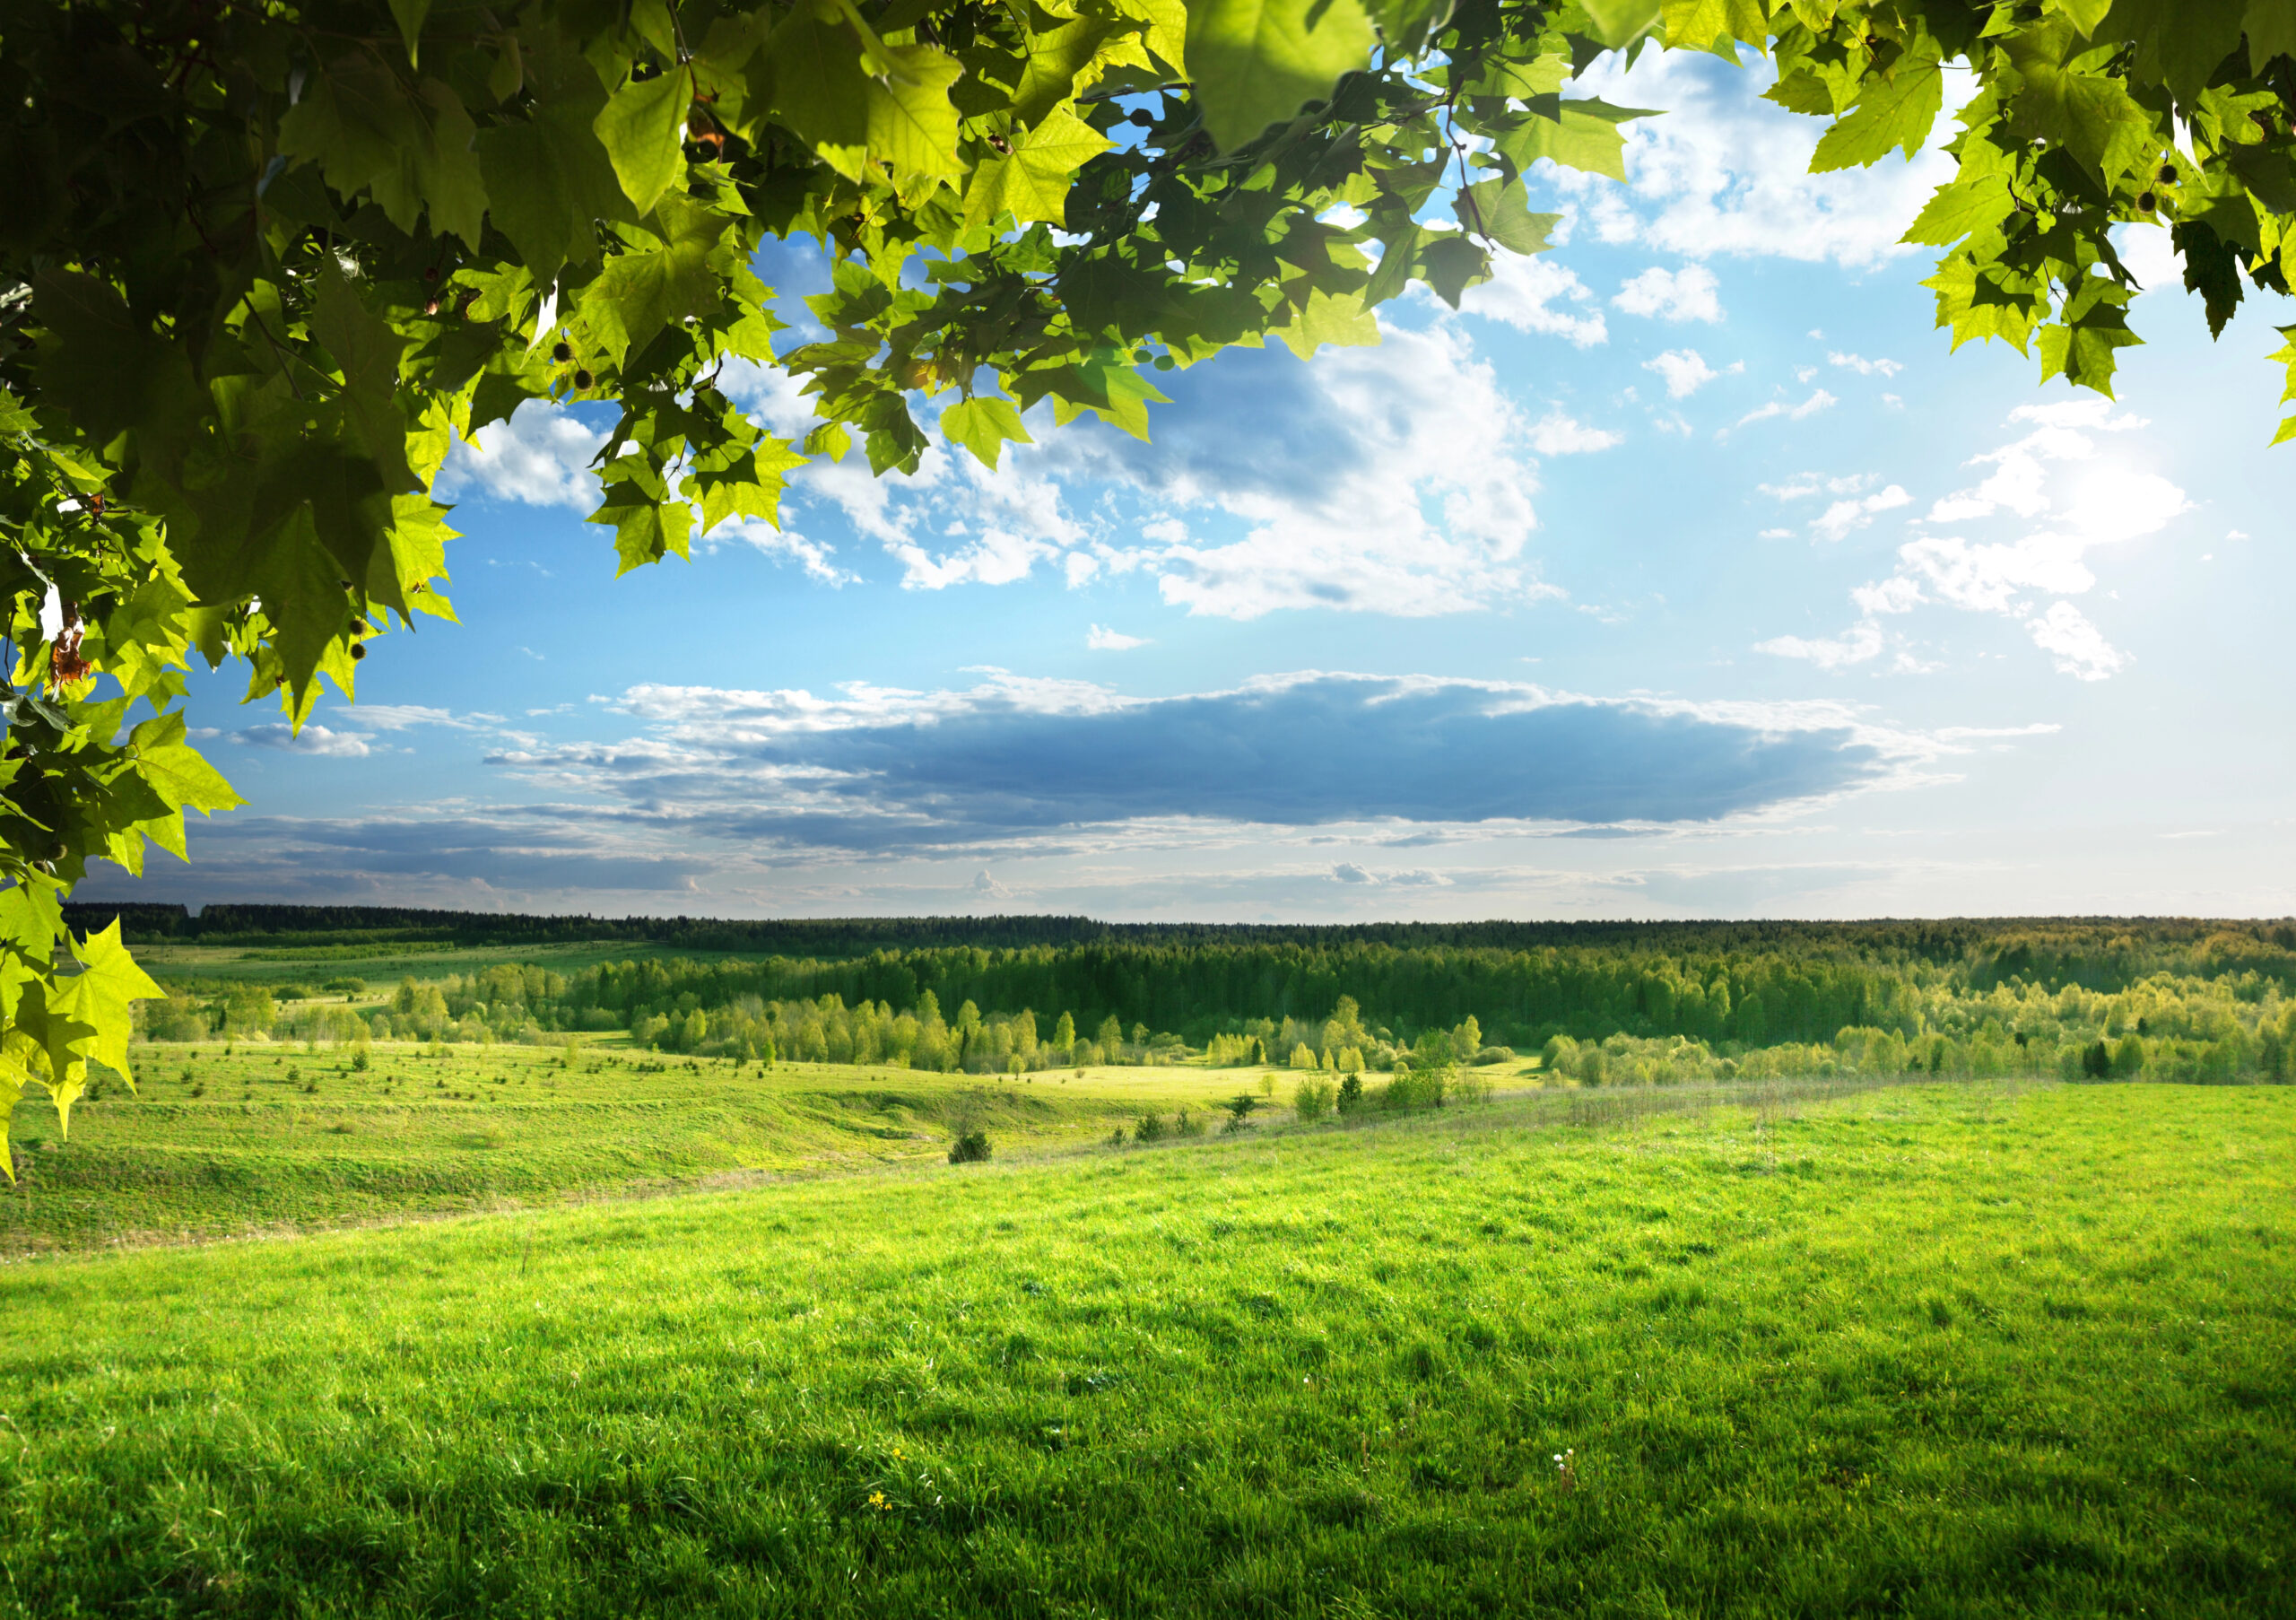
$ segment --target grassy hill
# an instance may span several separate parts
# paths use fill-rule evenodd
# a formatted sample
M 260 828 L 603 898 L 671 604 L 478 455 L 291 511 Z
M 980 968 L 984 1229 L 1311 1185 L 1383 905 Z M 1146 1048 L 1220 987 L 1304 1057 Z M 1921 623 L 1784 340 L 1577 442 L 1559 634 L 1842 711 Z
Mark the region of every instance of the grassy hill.
M 1697 1110 L 1690 1095 L 1560 1093 L 1378 1125 L 1285 1129 L 972 1167 L 919 1163 L 734 1191 L 248 1243 L 39 1259 L 0 1269 L 0 1614 L 623 1615 L 2285 1615 L 2296 1609 L 2296 1094 L 2285 1089 L 1970 1084 L 1858 1090 Z
M 817 1175 L 943 1156 L 959 1128 L 980 1126 L 1005 1153 L 1039 1153 L 1100 1140 L 1148 1111 L 1208 1119 L 1222 1097 L 1258 1085 L 1257 1073 L 1172 1067 L 1061 1070 L 1013 1078 L 804 1063 L 762 1067 L 636 1051 L 619 1039 L 572 1047 L 371 1045 L 307 1050 L 263 1042 L 137 1046 L 140 1095 L 112 1082 L 74 1109 L 68 1140 L 42 1093 L 22 1097 L 11 1121 L 20 1181 L 0 1202 L 0 1254 L 192 1238 L 563 1200 L 724 1179 Z

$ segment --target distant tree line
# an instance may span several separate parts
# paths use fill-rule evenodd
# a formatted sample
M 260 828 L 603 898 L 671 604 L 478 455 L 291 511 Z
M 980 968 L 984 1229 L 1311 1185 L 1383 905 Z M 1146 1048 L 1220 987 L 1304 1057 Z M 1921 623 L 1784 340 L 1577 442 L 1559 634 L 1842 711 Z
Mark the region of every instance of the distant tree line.
M 1667 952 L 1660 928 L 1570 947 L 1417 947 L 1368 941 L 925 947 L 845 958 L 632 956 L 563 974 L 537 965 L 505 965 L 425 983 L 408 979 L 379 1010 L 321 1002 L 279 1010 L 267 992 L 242 986 L 186 993 L 143 1015 L 152 1039 L 264 1032 L 300 1039 L 537 1040 L 570 1032 L 626 1030 L 641 1045 L 680 1053 L 1006 1073 L 1074 1063 L 1153 1063 L 1200 1052 L 1215 1063 L 1277 1065 L 1344 1073 L 1407 1065 L 1432 1034 L 1467 1064 L 1528 1048 L 1583 1081 L 1681 1078 L 1719 1071 L 1788 1073 L 1848 1061 L 1854 1067 L 2204 1079 L 2287 1078 L 2296 1063 L 2296 954 L 2263 928 L 2053 924 L 1994 936 L 1945 961 L 1889 932 L 1900 925 L 1787 925 L 1766 949 Z

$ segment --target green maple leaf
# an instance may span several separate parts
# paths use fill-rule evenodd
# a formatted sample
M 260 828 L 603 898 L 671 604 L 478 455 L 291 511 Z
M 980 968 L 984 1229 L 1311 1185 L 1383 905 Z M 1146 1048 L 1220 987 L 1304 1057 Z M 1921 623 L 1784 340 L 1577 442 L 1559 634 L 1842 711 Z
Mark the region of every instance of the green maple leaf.
M 596 352 L 619 363 L 631 350 L 642 348 L 665 325 L 710 309 L 718 296 L 718 268 L 714 261 L 732 222 L 676 194 L 661 197 L 653 213 L 659 245 L 611 257 L 595 281 L 584 291 L 578 309 Z
M 91 1032 L 74 1043 L 76 1050 L 121 1074 L 134 1086 L 127 1052 L 133 1030 L 132 1004 L 136 1000 L 163 998 L 165 991 L 143 971 L 120 941 L 120 921 L 117 917 L 106 929 L 88 935 L 75 948 L 82 971 L 64 983 L 63 994 L 50 1004 L 53 1010 Z M 68 1102 L 58 1103 L 59 1116 L 68 1116 Z
M 1376 346 L 1381 338 L 1376 318 L 1365 306 L 1361 292 L 1334 295 L 1318 289 L 1311 292 L 1305 306 L 1295 313 L 1292 321 L 1277 334 L 1298 358 L 1311 361 L 1319 346 Z
M 1540 97 L 1530 103 L 1531 116 L 1517 127 L 1500 135 L 1493 144 L 1518 170 L 1526 170 L 1540 158 L 1622 181 L 1625 178 L 1622 159 L 1624 138 L 1619 126 L 1632 119 L 1657 115 L 1651 110 L 1616 107 L 1594 98 L 1563 102 L 1559 97 Z
M 1824 132 L 1810 161 L 1813 173 L 1872 164 L 1896 148 L 1909 161 L 1919 152 L 1943 106 L 1944 79 L 1939 59 L 1932 48 L 1901 56 L 1887 73 L 1870 79 L 1856 106 Z
M 187 744 L 186 720 L 178 710 L 148 719 L 132 732 L 128 740 L 135 773 L 170 811 L 194 809 L 207 814 L 236 808 L 246 803 L 222 775 Z
M 12 946 L 30 960 L 43 963 L 52 959 L 54 945 L 64 930 L 59 893 L 44 884 L 18 883 L 0 891 L 0 942 Z M 0 1023 L 13 1016 L 13 1003 L 0 1003 Z
M 1022 413 L 1048 394 L 1054 401 L 1056 424 L 1065 425 L 1087 410 L 1144 441 L 1149 439 L 1147 405 L 1170 402 L 1127 359 L 1113 353 L 1096 353 L 1067 364 L 1021 372 L 1007 381 Z
M 2296 0 L 2248 0 L 2242 22 L 2254 73 L 2261 77 L 2268 62 L 2279 56 L 2296 57 Z
M 964 193 L 964 220 L 969 228 L 985 225 L 1006 210 L 1022 224 L 1039 221 L 1065 226 L 1065 203 L 1076 170 L 1111 145 L 1109 141 L 1064 107 L 1054 109 L 1038 126 L 1013 137 L 1009 153 L 984 161 L 977 167 Z
M 1483 249 L 1462 232 L 1431 232 L 1422 238 L 1418 268 L 1431 288 L 1456 310 L 1466 288 L 1489 279 L 1489 257 Z
M 927 46 L 884 48 L 884 76 L 871 74 L 861 42 L 836 8 L 801 4 L 784 19 L 749 65 L 750 105 L 759 110 L 770 107 L 777 118 L 805 140 L 831 169 L 857 182 L 873 159 L 891 164 L 897 176 L 960 176 L 965 171 L 957 152 L 960 118 L 947 93 L 964 69 L 953 57 Z
M 1613 48 L 1628 45 L 1659 23 L 1662 7 L 1659 0 L 1579 0 L 1598 41 Z
M 344 381 L 340 404 L 361 445 L 381 471 L 385 482 L 395 489 L 412 489 L 419 483 L 406 458 L 407 428 L 396 399 L 400 359 L 405 341 L 364 306 L 331 257 L 322 257 L 312 331 L 330 353 Z
M 1666 45 L 1671 48 L 1707 50 L 1735 65 L 1739 62 L 1734 41 L 1744 40 L 1760 50 L 1769 36 L 1768 21 L 1759 0 L 1665 0 L 1662 9 Z
M 1908 242 L 1948 247 L 1973 232 L 1996 227 L 2013 210 L 2015 204 L 2005 176 L 1995 174 L 1939 186 L 1900 240 Z
M 639 456 L 631 454 L 609 462 L 600 474 L 605 498 L 587 521 L 613 527 L 616 529 L 617 577 L 674 553 L 683 558 L 688 556 L 688 538 L 694 513 L 685 501 L 670 498 L 663 477 Z
M 700 532 L 706 534 L 726 518 L 739 516 L 757 518 L 778 527 L 778 505 L 788 472 L 805 464 L 806 458 L 784 440 L 761 435 L 756 442 L 732 453 L 714 452 L 697 457 L 683 492 L 701 498 Z
M 165 342 L 135 318 L 117 291 L 94 276 L 51 269 L 34 281 L 33 314 L 50 336 L 43 347 L 37 384 L 42 401 L 62 407 L 95 443 L 103 443 L 133 428 L 169 432 L 200 412 L 199 386 L 182 345 Z
M 640 216 L 651 211 L 662 196 L 684 174 L 686 167 L 682 144 L 693 90 L 690 74 L 681 66 L 645 81 L 631 79 L 614 93 L 593 120 L 592 129 L 604 150 L 623 191 Z
M 1012 402 L 996 396 L 986 396 L 952 404 L 942 412 L 939 426 L 950 440 L 969 449 L 982 463 L 993 470 L 998 466 L 1003 442 L 1033 443 Z
M 1506 180 L 1494 178 L 1464 187 L 1455 196 L 1454 211 L 1463 226 L 1494 241 L 1513 252 L 1530 256 L 1548 249 L 1548 233 L 1561 222 L 1562 216 L 1557 213 L 1535 213 L 1528 211 L 1526 190 L 1521 179 Z
M 2125 82 L 2109 76 L 2074 70 L 2066 64 L 2086 48 L 2066 18 L 2048 17 L 2005 38 L 2003 48 L 2024 83 L 2012 107 L 2011 129 L 2022 137 L 2039 136 L 2066 146 L 2082 164 L 2109 185 L 2147 155 L 2152 139 L 2152 119 L 2129 95 Z
M 1327 99 L 1341 74 L 1367 66 L 1375 39 L 1370 22 L 1356 0 L 1195 0 L 1189 6 L 1186 49 L 1197 104 L 1203 109 L 1206 127 L 1222 150 L 1231 149 L 1260 135 L 1269 125 L 1292 119 L 1305 103 Z

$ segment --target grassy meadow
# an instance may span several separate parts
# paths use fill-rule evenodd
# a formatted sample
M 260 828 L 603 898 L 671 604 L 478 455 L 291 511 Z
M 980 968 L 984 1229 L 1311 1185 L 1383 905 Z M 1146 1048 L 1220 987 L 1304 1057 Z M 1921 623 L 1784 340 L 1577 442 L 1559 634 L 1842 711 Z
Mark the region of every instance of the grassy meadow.
M 268 1241 L 37 1258 L 0 1268 L 0 1614 L 331 1616 L 935 1615 L 2269 1616 L 2296 1613 L 2296 1091 L 1977 1083 L 1526 1094 L 1441 1113 L 1039 1154 L 968 1166 L 917 1161 L 672 1198 L 587 1204 Z M 544 1084 L 538 1073 L 484 1102 L 427 1102 L 475 1133 Z M 578 1077 L 613 1095 L 695 1082 L 698 1071 L 584 1076 Z M 580 1160 L 579 1126 L 559 1123 L 547 1159 Z M 775 1073 L 770 1098 L 804 1098 L 805 1076 Z M 1144 1070 L 1133 1084 L 1203 1084 L 1182 1071 Z M 829 1134 L 851 1163 L 886 1156 Z
M 22 1097 L 11 1121 L 19 1179 L 0 1198 L 0 1254 L 199 1238 L 664 1189 L 712 1180 L 816 1175 L 944 1155 L 955 1131 L 978 1125 L 1005 1154 L 1057 1150 L 1103 1139 L 1145 1111 L 1209 1119 L 1221 1099 L 1259 1087 L 1259 1073 L 1176 1067 L 1102 1068 L 997 1077 L 820 1064 L 758 1065 L 645 1052 L 613 1036 L 576 1046 L 370 1044 L 360 1048 L 222 1041 L 135 1047 L 138 1093 L 111 1081 L 74 1108 L 67 1139 L 43 1093 Z

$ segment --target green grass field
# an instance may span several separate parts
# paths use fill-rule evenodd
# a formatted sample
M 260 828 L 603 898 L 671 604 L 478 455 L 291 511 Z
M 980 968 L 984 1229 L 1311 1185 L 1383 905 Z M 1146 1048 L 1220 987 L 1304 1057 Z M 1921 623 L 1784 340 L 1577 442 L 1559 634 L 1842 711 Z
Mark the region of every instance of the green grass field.
M 728 1191 L 252 1242 L 32 1259 L 0 1269 L 0 1610 L 12 1614 L 1323 1616 L 2269 1616 L 2296 1613 L 2296 1093 L 2282 1088 L 1993 1087 L 1879 1088 L 1698 1109 L 1696 1097 L 1555 1093 L 1373 1125 L 1296 1128 L 978 1166 L 913 1163 Z
M 615 1037 L 577 1048 L 373 1043 L 362 1072 L 352 1049 L 223 1042 L 135 1047 L 139 1095 L 115 1084 L 74 1109 L 67 1140 L 42 1093 L 21 1099 L 11 1124 L 20 1180 L 0 1201 L 0 1254 L 195 1238 L 562 1200 L 723 1179 L 815 1175 L 943 1154 L 959 1125 L 979 1123 L 1007 1154 L 1067 1148 L 1102 1139 L 1144 1110 L 1210 1112 L 1221 1099 L 1259 1085 L 1259 1071 L 1133 1067 L 1049 1071 L 1015 1079 L 787 1063 L 770 1069 L 639 1051 Z

